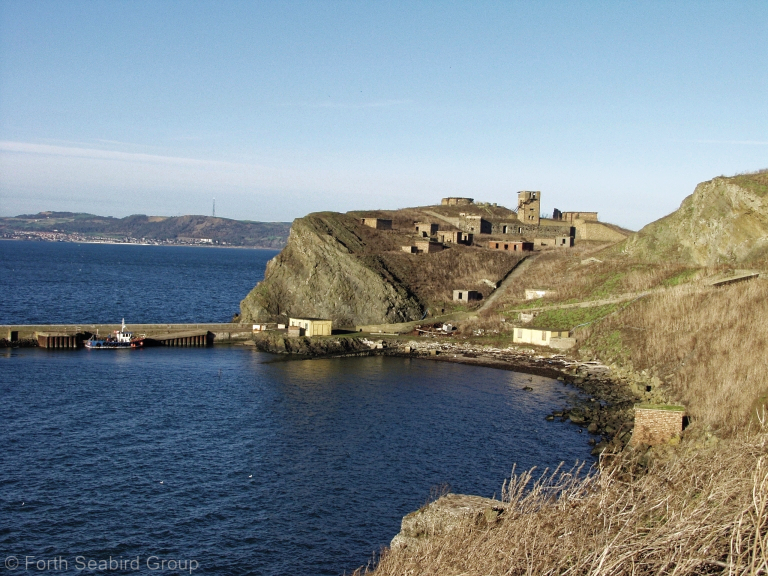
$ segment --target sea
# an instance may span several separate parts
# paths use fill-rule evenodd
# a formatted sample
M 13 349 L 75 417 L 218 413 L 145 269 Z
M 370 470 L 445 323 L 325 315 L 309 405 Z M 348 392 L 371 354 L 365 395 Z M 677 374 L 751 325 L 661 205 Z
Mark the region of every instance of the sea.
M 303 360 L 259 352 L 244 346 L 218 346 L 207 348 L 157 348 L 103 351 L 0 348 L 0 551 L 7 573 L 113 574 L 342 575 L 372 562 L 399 530 L 401 518 L 446 490 L 497 498 L 513 468 L 542 470 L 591 460 L 587 437 L 570 423 L 544 421 L 546 414 L 574 400 L 579 392 L 553 379 L 502 370 L 408 358 L 378 357 Z M 148 323 L 229 321 L 277 251 L 243 249 L 0 241 L 0 324 L 37 323 Z

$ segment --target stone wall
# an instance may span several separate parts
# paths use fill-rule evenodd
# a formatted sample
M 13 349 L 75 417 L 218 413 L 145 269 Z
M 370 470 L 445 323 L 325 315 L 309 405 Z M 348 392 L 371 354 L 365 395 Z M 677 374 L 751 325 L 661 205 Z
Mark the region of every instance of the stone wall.
M 569 235 L 573 233 L 569 224 L 565 223 L 562 225 L 539 225 L 539 226 L 527 224 L 519 221 L 500 221 L 491 223 L 491 234 L 522 236 L 527 237 L 545 237 L 554 238 L 557 236 Z
M 598 222 L 580 220 L 576 222 L 575 228 L 576 230 L 576 239 L 585 240 L 609 242 L 617 242 L 626 238 L 626 235 L 610 227 Z
M 685 413 L 682 407 L 672 407 L 667 409 L 648 407 L 635 407 L 634 429 L 631 441 L 631 445 L 655 445 L 665 443 L 682 432 L 683 426 L 683 418 Z

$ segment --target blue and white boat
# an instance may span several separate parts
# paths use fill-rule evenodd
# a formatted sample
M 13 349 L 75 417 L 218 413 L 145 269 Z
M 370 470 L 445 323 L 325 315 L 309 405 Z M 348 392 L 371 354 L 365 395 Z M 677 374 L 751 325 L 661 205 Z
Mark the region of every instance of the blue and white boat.
M 134 337 L 133 333 L 127 330 L 127 329 L 123 318 L 121 329 L 116 331 L 105 338 L 99 338 L 98 335 L 92 335 L 83 345 L 89 349 L 109 349 L 132 348 L 140 348 L 144 346 L 145 337 Z

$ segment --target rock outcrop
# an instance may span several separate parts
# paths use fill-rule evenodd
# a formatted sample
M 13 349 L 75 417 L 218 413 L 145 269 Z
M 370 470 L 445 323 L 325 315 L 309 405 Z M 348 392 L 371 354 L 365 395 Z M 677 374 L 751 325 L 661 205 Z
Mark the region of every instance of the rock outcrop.
M 421 303 L 399 280 L 369 243 L 376 243 L 376 234 L 385 235 L 385 231 L 363 229 L 358 220 L 348 215 L 326 212 L 312 214 L 294 221 L 285 250 L 267 264 L 265 279 L 254 288 L 241 303 L 241 322 L 265 321 L 282 316 L 331 318 L 334 322 L 334 328 L 367 324 L 392 323 L 409 321 L 421 318 L 423 314 Z
M 324 338 L 290 337 L 280 333 L 266 333 L 254 336 L 254 346 L 261 351 L 282 354 L 291 354 L 314 357 L 346 355 L 370 352 L 372 348 L 370 344 L 366 339 L 354 338 Z
M 447 533 L 457 529 L 468 522 L 474 525 L 483 525 L 495 523 L 505 509 L 503 502 L 478 496 L 455 494 L 450 493 L 414 512 L 405 516 L 401 523 L 401 531 L 391 540 L 390 548 L 394 549 L 407 547 L 429 537 Z
M 700 266 L 709 266 L 724 263 L 734 264 L 747 262 L 768 255 L 768 171 L 730 177 L 721 177 L 699 184 L 692 195 L 685 198 L 677 211 L 646 226 L 627 241 L 623 248 L 624 252 L 654 260 L 669 259 Z

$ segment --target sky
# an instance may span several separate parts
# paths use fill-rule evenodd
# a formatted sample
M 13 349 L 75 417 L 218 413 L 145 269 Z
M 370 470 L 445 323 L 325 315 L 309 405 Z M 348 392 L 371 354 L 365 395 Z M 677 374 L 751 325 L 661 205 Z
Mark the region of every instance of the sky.
M 48 210 L 85 212 L 108 216 L 212 214 L 214 197 L 217 217 L 284 222 L 318 210 L 390 209 L 439 203 L 444 196 L 465 196 L 514 208 L 518 190 L 541 190 L 543 211 L 599 211 L 601 220 L 636 229 L 675 210 L 700 181 L 768 167 L 768 3 L 764 1 L 458 2 L 210 1 L 0 1 L 0 217 Z

